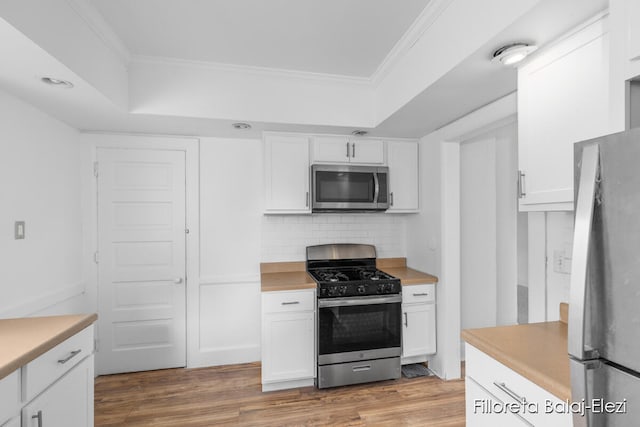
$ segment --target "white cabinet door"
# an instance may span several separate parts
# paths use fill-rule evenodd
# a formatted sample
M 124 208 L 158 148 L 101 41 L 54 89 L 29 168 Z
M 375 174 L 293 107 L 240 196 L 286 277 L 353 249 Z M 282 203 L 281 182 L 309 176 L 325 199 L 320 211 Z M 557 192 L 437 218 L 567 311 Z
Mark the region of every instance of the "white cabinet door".
M 20 370 L 18 369 L 0 380 L 0 425 L 18 414 L 20 409 L 21 395 Z
M 351 153 L 350 162 L 360 164 L 384 164 L 384 145 L 383 141 L 375 140 L 369 140 L 351 139 L 350 143 L 351 145 Z
M 497 399 L 471 378 L 467 376 L 465 380 L 466 423 L 467 427 L 501 427 L 532 426 L 513 412 L 506 411 L 496 411 L 496 408 L 501 410 L 503 403 Z
M 334 163 L 349 163 L 351 154 L 351 149 L 348 136 L 315 136 L 312 140 L 313 153 L 312 157 L 313 163 L 319 162 Z
M 417 212 L 419 208 L 419 177 L 418 141 L 387 141 L 387 151 L 389 171 L 390 201 L 390 206 L 387 212 Z
M 41 426 L 52 427 L 86 427 L 93 426 L 94 419 L 94 391 L 93 387 L 94 373 L 94 358 L 92 354 L 72 369 L 22 409 L 22 427 L 37 427 Z
M 632 61 L 636 61 L 640 60 L 640 26 L 638 23 L 638 19 L 640 16 L 640 0 L 627 0 L 627 19 L 628 43 L 628 59 Z
M 309 161 L 309 139 L 305 136 L 295 136 L 265 135 L 265 207 L 266 213 L 311 213 L 309 178 L 310 174 Z
M 436 320 L 435 309 L 435 304 L 431 303 L 413 304 L 403 305 L 402 309 L 403 313 L 403 357 L 406 358 L 416 356 L 432 354 L 436 352 L 436 337 L 435 324 Z
M 602 18 L 543 51 L 538 51 L 535 57 L 518 70 L 519 163 L 524 177 L 523 195 L 520 200 L 520 211 L 540 210 L 573 210 L 573 143 L 609 133 L 609 36 Z
M 346 136 L 314 136 L 312 139 L 312 163 L 342 163 L 365 164 L 383 164 L 385 160 L 384 151 L 384 141 L 355 138 L 350 138 Z
M 313 311 L 302 312 L 268 313 L 263 316 L 262 377 L 262 383 L 296 380 L 306 378 L 313 378 L 315 374 L 314 329 L 315 325 Z
M 263 391 L 273 390 L 312 385 L 316 370 L 315 333 L 315 290 L 268 292 L 262 292 L 262 379 Z

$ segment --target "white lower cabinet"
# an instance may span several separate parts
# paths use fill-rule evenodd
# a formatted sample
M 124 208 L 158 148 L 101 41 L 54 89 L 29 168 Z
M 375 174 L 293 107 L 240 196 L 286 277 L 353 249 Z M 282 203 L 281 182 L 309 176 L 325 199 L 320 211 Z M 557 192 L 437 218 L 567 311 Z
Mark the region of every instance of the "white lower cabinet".
M 92 426 L 94 413 L 93 409 L 94 393 L 93 387 L 94 379 L 94 356 L 90 355 L 64 375 L 28 404 L 22 410 L 23 427 L 83 427 Z
M 435 285 L 431 284 L 404 286 L 403 291 L 402 314 L 403 330 L 402 341 L 403 339 L 402 364 L 422 362 L 426 360 L 428 355 L 436 353 L 436 326 L 435 293 Z
M 262 391 L 267 391 L 313 385 L 316 374 L 315 331 L 315 290 L 266 292 L 262 292 Z
M 509 426 L 528 425 L 550 427 L 568 427 L 572 425 L 572 417 L 568 411 L 563 411 L 563 401 L 473 346 L 465 343 L 466 396 L 466 426 Z
M 0 427 L 90 427 L 94 425 L 94 383 L 93 326 L 89 326 L 0 380 Z

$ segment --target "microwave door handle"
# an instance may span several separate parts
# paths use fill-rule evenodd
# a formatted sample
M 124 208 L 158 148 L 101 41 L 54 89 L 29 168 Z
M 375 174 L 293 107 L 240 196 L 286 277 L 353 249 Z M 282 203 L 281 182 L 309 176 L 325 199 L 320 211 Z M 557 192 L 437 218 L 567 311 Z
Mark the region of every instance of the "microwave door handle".
M 374 180 L 374 198 L 373 203 L 377 204 L 378 203 L 379 193 L 380 188 L 379 185 L 378 173 L 374 172 L 373 174 Z
M 585 338 L 587 323 L 585 316 L 585 307 L 588 276 L 587 272 L 588 268 L 590 241 L 594 209 L 595 199 L 598 190 L 599 176 L 599 146 L 594 144 L 583 148 L 581 159 L 581 170 L 575 212 L 575 217 L 573 251 L 573 257 L 570 286 L 570 295 L 568 331 L 568 349 L 570 355 L 580 360 L 588 359 L 594 356 L 585 347 Z

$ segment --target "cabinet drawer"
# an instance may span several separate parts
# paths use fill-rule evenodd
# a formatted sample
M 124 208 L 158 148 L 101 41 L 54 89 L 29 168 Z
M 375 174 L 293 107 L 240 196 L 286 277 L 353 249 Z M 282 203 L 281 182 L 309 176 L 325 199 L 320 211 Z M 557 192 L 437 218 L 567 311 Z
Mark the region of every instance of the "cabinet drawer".
M 402 294 L 403 304 L 407 304 L 425 302 L 431 302 L 435 301 L 435 284 L 425 284 L 423 285 L 413 285 L 403 286 L 402 290 Z
M 473 379 L 481 386 L 503 403 L 511 405 L 515 403 L 522 403 L 523 398 L 526 403 L 521 406 L 517 414 L 534 425 L 539 425 L 547 427 L 564 426 L 570 426 L 572 419 L 570 414 L 552 411 L 548 412 L 546 407 L 560 407 L 554 405 L 562 403 L 560 399 L 471 345 L 467 344 L 465 348 L 467 376 Z
M 315 308 L 315 292 L 312 290 L 305 290 L 301 291 L 269 292 L 262 292 L 262 308 L 264 313 L 273 313 L 297 311 L 313 311 Z
M 94 347 L 93 336 L 93 326 L 90 326 L 61 343 L 23 367 L 22 369 L 23 397 L 24 401 L 30 401 L 47 387 L 92 353 Z
M 19 370 L 17 370 L 0 380 L 0 426 L 9 419 L 18 413 L 20 406 L 20 381 Z

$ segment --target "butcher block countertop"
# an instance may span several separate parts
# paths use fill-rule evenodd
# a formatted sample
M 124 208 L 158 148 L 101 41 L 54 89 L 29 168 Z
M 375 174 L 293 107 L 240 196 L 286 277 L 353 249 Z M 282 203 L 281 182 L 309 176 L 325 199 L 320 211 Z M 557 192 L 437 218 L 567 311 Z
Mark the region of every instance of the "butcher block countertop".
M 306 264 L 303 260 L 299 262 L 291 262 L 261 263 L 261 292 L 312 289 L 316 288 L 316 283 L 306 272 Z M 377 260 L 377 268 L 391 275 L 401 279 L 402 286 L 409 285 L 429 283 L 437 283 L 438 279 L 435 276 L 406 267 L 406 258 L 383 258 Z
M 59 316 L 6 319 L 0 320 L 0 380 L 17 369 L 27 364 L 62 342 L 95 322 L 97 318 L 97 314 L 80 314 Z
M 554 321 L 521 325 L 463 330 L 462 337 L 465 341 L 554 395 L 562 400 L 570 400 L 571 396 L 569 363 L 567 341 L 567 324 L 562 321 Z

